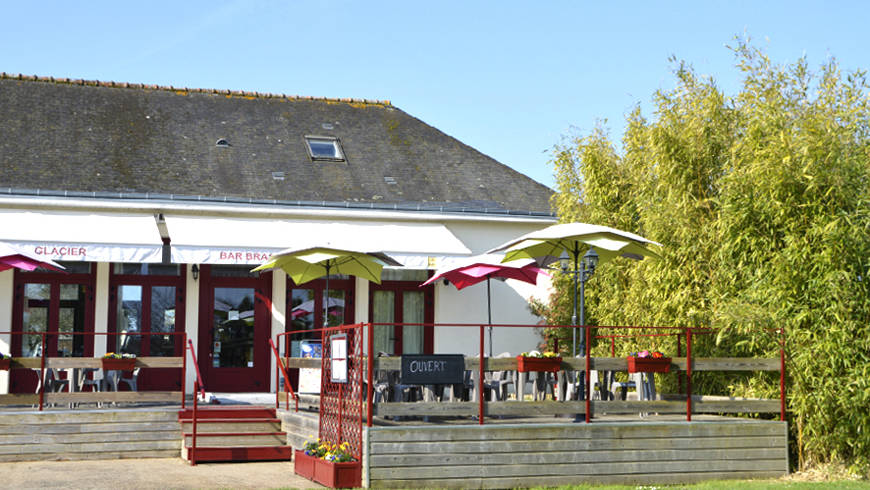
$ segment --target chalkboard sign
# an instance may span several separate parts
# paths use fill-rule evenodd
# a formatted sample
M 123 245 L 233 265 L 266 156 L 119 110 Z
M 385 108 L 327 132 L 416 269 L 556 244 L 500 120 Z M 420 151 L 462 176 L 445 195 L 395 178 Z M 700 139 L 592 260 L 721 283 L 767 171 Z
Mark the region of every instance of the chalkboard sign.
M 464 355 L 458 354 L 442 354 L 440 355 L 401 355 L 401 383 L 425 385 L 430 384 L 463 384 L 465 367 Z

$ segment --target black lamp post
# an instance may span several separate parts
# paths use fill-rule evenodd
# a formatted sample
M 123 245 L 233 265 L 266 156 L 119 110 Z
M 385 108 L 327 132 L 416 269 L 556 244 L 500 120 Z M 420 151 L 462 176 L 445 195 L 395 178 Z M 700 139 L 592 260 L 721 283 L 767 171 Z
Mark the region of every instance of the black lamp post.
M 598 264 L 599 258 L 598 254 L 591 247 L 583 256 L 581 261 L 579 257 L 579 244 L 575 242 L 575 249 L 572 251 L 574 266 L 573 270 L 569 270 L 571 257 L 567 253 L 563 253 L 560 257 L 560 265 L 562 272 L 573 274 L 574 288 L 574 300 L 573 304 L 572 325 L 576 326 L 580 325 L 584 325 L 581 341 L 581 346 L 580 353 L 585 354 L 585 282 L 592 277 Z M 575 328 L 572 333 L 572 355 L 577 356 L 577 329 Z M 578 325 L 577 318 L 578 305 L 577 296 L 577 291 L 578 281 L 580 285 L 580 321 Z

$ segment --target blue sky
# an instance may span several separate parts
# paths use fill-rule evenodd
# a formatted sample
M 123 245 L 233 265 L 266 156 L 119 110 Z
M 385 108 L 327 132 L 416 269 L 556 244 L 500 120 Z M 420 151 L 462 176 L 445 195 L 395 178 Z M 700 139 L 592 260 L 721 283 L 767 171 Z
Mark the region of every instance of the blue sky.
M 204 88 L 231 89 L 312 96 L 388 99 L 397 107 L 546 185 L 554 186 L 550 161 L 553 146 L 570 134 L 587 134 L 603 119 L 617 140 L 622 134 L 625 114 L 639 103 L 648 117 L 653 91 L 674 86 L 669 55 L 688 61 L 699 73 L 713 76 L 726 91 L 733 94 L 740 83 L 732 52 L 726 48 L 735 36 L 747 34 L 776 61 L 789 64 L 805 54 L 812 68 L 834 55 L 844 69 L 870 68 L 870 45 L 866 31 L 870 1 L 727 1 L 520 2 L 298 1 L 124 2 L 28 2 L 3 0 L 0 30 L 0 72 Z

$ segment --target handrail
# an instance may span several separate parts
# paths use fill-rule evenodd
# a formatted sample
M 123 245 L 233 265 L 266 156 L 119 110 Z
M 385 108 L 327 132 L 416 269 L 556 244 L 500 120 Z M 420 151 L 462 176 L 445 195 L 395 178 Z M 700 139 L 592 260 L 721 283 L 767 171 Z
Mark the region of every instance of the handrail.
M 204 389 L 204 385 L 198 364 L 192 339 L 188 339 L 188 344 L 187 348 L 189 349 L 193 362 L 195 369 L 197 379 L 197 383 L 194 387 L 194 398 L 197 391 L 201 391 L 201 395 L 205 401 L 206 394 Z
M 100 364 L 93 365 L 88 361 L 97 361 L 103 357 L 99 355 L 94 356 L 91 350 L 96 351 L 100 349 L 111 351 L 109 340 L 121 336 L 149 337 L 154 336 L 170 336 L 174 338 L 181 337 L 181 345 L 185 344 L 186 332 L 80 332 L 44 331 L 16 331 L 2 330 L 0 335 L 6 335 L 22 337 L 28 336 L 41 338 L 38 345 L 39 350 L 38 354 L 12 358 L 22 360 L 27 365 L 11 366 L 10 369 L 28 369 L 37 371 L 38 387 L 34 394 L 36 398 L 32 403 L 37 406 L 39 411 L 43 411 L 46 403 L 46 389 L 49 376 L 48 369 L 59 360 L 64 360 L 61 369 L 86 367 L 91 368 Z M 90 343 L 86 343 L 86 350 L 89 355 L 80 355 L 66 356 L 55 354 L 49 355 L 48 343 L 60 336 L 84 337 L 95 339 Z M 182 407 L 184 407 L 184 375 L 185 369 L 183 364 L 184 356 L 154 356 L 154 358 L 161 357 L 169 357 L 181 359 Z M 72 405 L 79 401 L 71 397 L 65 397 L 64 403 L 68 402 Z M 65 391 L 72 393 L 79 388 L 70 384 Z M 105 344 L 99 344 L 95 341 L 99 338 L 106 338 Z M 150 367 L 166 367 L 177 368 L 177 365 L 166 366 L 159 365 Z M 98 402 L 106 400 L 88 399 L 89 402 Z M 48 392 L 51 397 L 55 397 L 57 393 Z M 38 359 L 38 365 L 29 361 Z M 2 393 L 0 400 L 3 400 L 7 395 Z M 18 346 L 19 353 L 24 347 Z
M 611 356 L 615 358 L 615 339 L 636 337 L 644 338 L 677 337 L 677 357 L 680 357 L 684 347 L 686 357 L 682 359 L 674 359 L 674 363 L 679 363 L 680 391 L 685 393 L 685 407 L 679 412 L 673 412 L 671 407 L 656 406 L 668 409 L 668 413 L 677 413 L 684 412 L 687 421 L 691 422 L 698 402 L 707 403 L 703 398 L 696 397 L 693 393 L 692 377 L 697 368 L 704 371 L 731 370 L 746 370 L 746 365 L 740 364 L 740 358 L 698 358 L 694 344 L 696 335 L 708 335 L 715 333 L 716 329 L 705 327 L 621 326 L 595 326 L 594 328 L 605 331 L 609 329 L 619 329 L 636 332 L 625 334 L 614 333 L 593 335 L 591 328 L 571 325 L 565 328 L 586 328 L 586 345 L 592 346 L 592 339 L 606 339 L 610 343 Z M 478 345 L 480 364 L 472 364 L 474 370 L 478 372 L 477 390 L 479 399 L 455 412 L 470 415 L 472 410 L 477 411 L 478 423 L 482 424 L 486 409 L 483 402 L 483 387 L 480 382 L 484 378 L 483 371 L 489 371 L 489 363 L 494 361 L 501 368 L 505 364 L 485 357 L 483 353 L 483 332 L 480 324 L 391 323 L 364 323 L 369 333 L 367 346 L 369 379 L 368 388 L 365 394 L 367 409 L 367 425 L 372 426 L 374 410 L 372 378 L 377 362 L 374 355 L 373 330 L 375 326 L 384 325 L 400 328 L 410 326 L 439 327 L 477 327 L 479 339 Z M 592 349 L 587 349 L 585 355 L 575 363 L 571 362 L 565 363 L 574 369 L 584 371 L 585 385 L 582 391 L 583 400 L 577 404 L 577 408 L 583 407 L 588 423 L 594 416 L 595 405 L 599 404 L 603 410 L 610 402 L 593 402 L 591 395 L 591 373 L 597 364 L 606 358 L 592 358 Z M 778 407 L 781 419 L 785 418 L 786 410 L 785 397 L 786 373 L 785 350 L 783 329 L 768 329 L 779 336 L 779 356 L 775 368 L 767 362 L 754 366 L 759 370 L 780 371 L 780 393 Z M 398 415 L 412 412 L 403 412 L 404 408 L 398 404 L 386 403 L 387 409 L 386 415 Z M 537 328 L 541 326 L 508 324 L 493 325 L 500 327 Z M 515 407 L 498 407 L 499 413 L 515 413 Z M 764 406 L 760 404 L 756 407 L 761 412 L 771 412 L 769 404 Z M 625 402 L 618 406 L 614 405 L 617 410 L 626 410 Z M 607 369 L 614 369 L 614 362 L 606 362 Z M 287 335 L 311 331 L 300 330 L 286 333 Z M 656 333 L 643 333 L 638 331 L 646 329 L 651 330 Z M 742 413 L 746 411 L 744 406 L 733 413 Z M 391 361 L 391 369 L 397 369 L 395 361 Z M 734 366 L 726 366 L 729 362 L 738 364 Z M 766 362 L 774 359 L 758 359 Z M 643 403 L 665 403 L 644 401 Z M 566 406 L 566 413 L 572 408 Z M 758 402 L 768 402 L 759 398 Z M 416 410 L 416 414 L 426 413 Z M 551 325 L 547 328 L 557 328 Z M 706 361 L 712 362 L 709 366 Z
M 289 405 L 289 396 L 292 395 L 295 401 L 295 411 L 298 412 L 299 399 L 297 394 L 293 390 L 290 384 L 289 376 L 275 344 L 270 337 L 269 342 L 273 353 L 276 357 L 276 369 L 279 369 L 284 378 L 284 390 L 286 395 L 285 402 L 285 410 Z M 279 407 L 278 391 L 277 387 L 278 379 L 278 374 L 276 371 L 276 408 Z
M 196 465 L 195 451 L 196 449 L 197 427 L 198 405 L 197 398 L 194 394 L 192 416 L 191 422 L 192 424 L 192 442 L 189 455 L 191 467 Z M 194 393 L 199 390 L 200 386 L 196 380 L 194 383 Z M 183 441 L 184 443 L 184 436 Z

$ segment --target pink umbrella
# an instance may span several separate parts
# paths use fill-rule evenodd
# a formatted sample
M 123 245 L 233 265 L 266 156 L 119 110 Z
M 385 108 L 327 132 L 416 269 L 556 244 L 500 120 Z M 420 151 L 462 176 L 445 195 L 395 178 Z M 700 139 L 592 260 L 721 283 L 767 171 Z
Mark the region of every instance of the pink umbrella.
M 494 278 L 502 280 L 514 279 L 535 285 L 539 274 L 549 275 L 545 270 L 538 267 L 534 259 L 522 259 L 505 262 L 501 262 L 505 256 L 498 254 L 484 254 L 464 259 L 458 264 L 436 272 L 434 276 L 422 284 L 421 287 L 432 283 L 440 279 L 444 279 L 450 282 L 459 290 L 486 280 L 487 288 L 488 323 L 492 325 L 491 310 L 491 297 L 489 279 Z M 492 355 L 492 327 L 489 326 L 489 336 L 490 358 Z
M 0 271 L 6 270 L 12 268 L 16 268 L 28 271 L 31 271 L 39 267 L 64 272 L 64 267 L 49 259 L 38 257 L 36 255 L 26 252 L 6 243 L 0 242 Z

